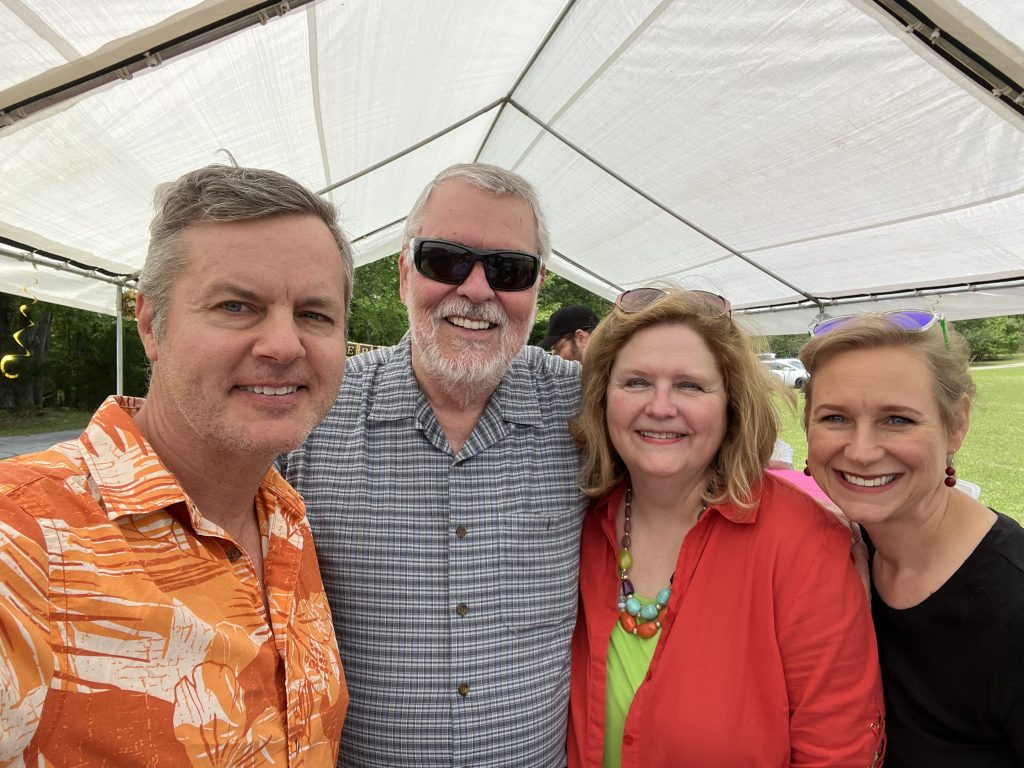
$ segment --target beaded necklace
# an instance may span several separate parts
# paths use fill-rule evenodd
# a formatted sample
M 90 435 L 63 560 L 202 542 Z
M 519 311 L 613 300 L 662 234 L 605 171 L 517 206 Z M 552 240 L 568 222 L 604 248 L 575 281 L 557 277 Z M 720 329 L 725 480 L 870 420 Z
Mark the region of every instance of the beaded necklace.
M 630 484 L 626 489 L 623 534 L 620 543 L 621 547 L 618 557 L 618 571 L 621 589 L 617 604 L 619 612 L 619 623 L 625 631 L 635 636 L 645 639 L 653 637 L 661 628 L 665 615 L 665 609 L 671 596 L 671 588 L 674 578 L 674 573 L 670 578 L 670 584 L 657 593 L 654 604 L 643 605 L 637 597 L 629 575 L 633 560 L 630 550 L 631 542 L 632 488 Z M 701 513 L 706 509 L 706 504 L 702 502 Z
M 618 557 L 618 571 L 621 589 L 618 604 L 620 625 L 626 632 L 645 639 L 653 637 L 661 628 L 665 608 L 671 595 L 671 584 L 674 577 L 670 577 L 670 586 L 659 591 L 653 604 L 643 605 L 635 595 L 634 587 L 628 576 L 634 562 L 630 550 L 631 542 L 632 488 L 630 484 L 626 489 L 623 534 L 620 543 L 621 547 Z

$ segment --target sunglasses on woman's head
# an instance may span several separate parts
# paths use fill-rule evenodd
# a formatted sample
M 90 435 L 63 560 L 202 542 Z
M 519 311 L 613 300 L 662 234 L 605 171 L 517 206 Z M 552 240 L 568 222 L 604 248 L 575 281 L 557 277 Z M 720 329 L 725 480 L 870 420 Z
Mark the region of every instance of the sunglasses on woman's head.
M 878 314 L 893 324 L 905 330 L 912 331 L 926 331 L 939 322 L 947 348 L 949 347 L 948 336 L 945 320 L 934 312 L 922 310 L 894 310 Z M 819 336 L 846 325 L 862 315 L 851 314 L 824 320 L 817 323 L 810 329 L 811 336 Z
M 614 305 L 620 310 L 628 314 L 639 312 L 668 295 L 666 291 L 656 287 L 643 287 L 625 291 L 618 296 Z M 708 306 L 708 314 L 717 315 L 731 315 L 731 303 L 722 296 L 701 290 L 691 290 L 684 293 L 698 297 Z
M 413 238 L 410 242 L 414 265 L 419 273 L 430 279 L 447 284 L 458 285 L 466 281 L 477 261 L 482 262 L 486 279 L 490 287 L 496 291 L 519 291 L 529 289 L 535 284 L 540 268 L 540 257 L 530 253 L 501 249 L 494 250 L 474 248 L 446 240 L 427 238 Z

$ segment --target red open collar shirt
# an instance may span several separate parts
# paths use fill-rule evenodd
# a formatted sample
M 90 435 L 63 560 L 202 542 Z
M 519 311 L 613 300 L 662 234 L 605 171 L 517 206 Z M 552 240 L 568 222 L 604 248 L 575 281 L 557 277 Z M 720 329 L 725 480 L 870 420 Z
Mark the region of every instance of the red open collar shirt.
M 685 538 L 678 557 L 667 615 L 645 682 L 639 687 L 624 725 L 622 768 L 666 766 L 765 767 L 799 766 L 858 767 L 880 765 L 883 740 L 883 702 L 875 640 L 865 592 L 851 560 L 849 530 L 836 517 L 785 481 L 766 475 L 759 505 L 747 515 L 729 504 L 711 506 Z M 568 766 L 602 766 L 605 705 L 605 671 L 610 632 L 618 619 L 615 515 L 625 488 L 620 486 L 594 503 L 584 522 L 581 543 L 580 605 L 573 642 Z

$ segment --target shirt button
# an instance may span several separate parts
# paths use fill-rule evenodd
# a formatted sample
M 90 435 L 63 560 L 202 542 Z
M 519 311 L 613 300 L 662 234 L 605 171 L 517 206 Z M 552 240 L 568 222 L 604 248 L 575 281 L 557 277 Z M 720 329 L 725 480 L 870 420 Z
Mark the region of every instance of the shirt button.
M 622 741 L 624 745 L 631 746 L 634 740 L 632 735 L 625 734 L 623 737 Z
M 463 617 L 467 615 L 469 611 L 468 605 L 464 603 L 458 603 L 456 610 L 459 616 L 463 616 Z
M 460 683 L 457 689 L 460 696 L 464 697 L 468 696 L 469 690 L 469 685 L 466 683 Z
M 461 539 L 465 538 L 466 534 L 466 530 L 465 526 L 459 525 L 455 531 L 457 538 Z
M 241 555 L 241 551 L 236 547 L 232 546 L 227 549 L 226 554 L 229 562 L 234 563 L 240 559 Z

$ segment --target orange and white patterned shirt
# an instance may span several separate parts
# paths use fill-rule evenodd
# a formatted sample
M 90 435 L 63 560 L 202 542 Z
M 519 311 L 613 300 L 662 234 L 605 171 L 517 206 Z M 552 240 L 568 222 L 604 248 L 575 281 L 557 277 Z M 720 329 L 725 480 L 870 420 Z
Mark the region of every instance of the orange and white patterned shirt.
M 255 500 L 262 536 L 268 616 L 252 562 L 221 528 L 204 519 L 131 421 L 142 400 L 112 396 L 101 406 L 80 438 L 39 453 L 0 462 L 0 766 L 269 766 L 334 766 L 348 697 L 329 610 L 301 497 L 272 468 L 263 479 Z

